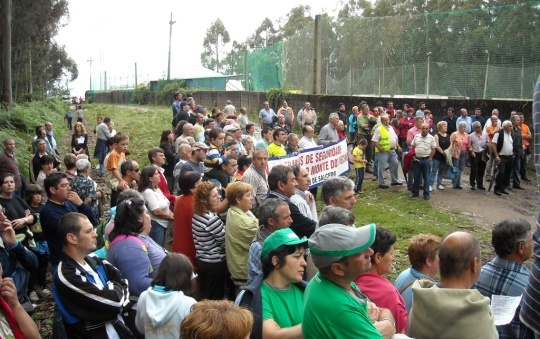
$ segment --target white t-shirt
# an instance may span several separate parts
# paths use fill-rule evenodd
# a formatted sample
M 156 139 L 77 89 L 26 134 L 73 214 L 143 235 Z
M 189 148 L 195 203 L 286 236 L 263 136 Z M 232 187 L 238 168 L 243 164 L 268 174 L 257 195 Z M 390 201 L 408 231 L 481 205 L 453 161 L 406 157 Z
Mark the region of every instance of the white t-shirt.
M 162 227 L 167 228 L 169 223 L 170 222 L 166 219 L 155 216 L 151 211 L 154 211 L 160 208 L 164 213 L 169 214 L 169 209 L 170 203 L 168 199 L 164 195 L 160 189 L 153 190 L 148 188 L 142 194 L 146 202 L 146 206 L 150 212 L 151 219 L 159 223 Z

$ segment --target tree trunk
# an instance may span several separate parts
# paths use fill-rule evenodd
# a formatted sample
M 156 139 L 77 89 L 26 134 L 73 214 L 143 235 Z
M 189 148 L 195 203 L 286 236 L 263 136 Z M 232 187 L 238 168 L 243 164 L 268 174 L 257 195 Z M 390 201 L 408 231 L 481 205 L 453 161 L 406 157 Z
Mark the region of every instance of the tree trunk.
M 28 86 L 27 91 L 30 96 L 32 96 L 33 92 L 33 86 L 32 57 L 32 45 L 30 40 L 29 38 L 28 45 L 28 76 L 27 80 L 28 82 Z
M 216 41 L 217 39 L 216 46 L 216 72 L 220 73 L 219 72 L 219 61 L 220 63 L 219 58 L 219 36 L 218 34 Z
M 10 106 L 13 106 L 12 87 L 11 60 L 11 0 L 2 0 L 3 16 L 3 21 L 4 25 L 2 28 L 3 32 L 3 61 L 4 69 L 3 80 L 4 86 L 2 92 L 1 99 Z

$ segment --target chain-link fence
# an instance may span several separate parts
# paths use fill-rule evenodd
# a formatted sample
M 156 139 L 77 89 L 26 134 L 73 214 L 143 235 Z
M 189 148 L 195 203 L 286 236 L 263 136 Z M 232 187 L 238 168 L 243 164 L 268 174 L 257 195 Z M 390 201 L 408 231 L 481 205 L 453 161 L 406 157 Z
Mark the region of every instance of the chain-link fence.
M 321 53 L 320 88 L 315 91 L 322 94 L 345 95 L 402 96 L 420 95 L 428 97 L 501 98 L 528 98 L 535 85 L 540 69 L 540 2 L 529 2 L 520 4 L 464 11 L 377 18 L 357 17 L 338 20 L 327 16 L 319 16 Z M 315 30 L 313 24 L 306 27 L 296 35 L 281 43 L 262 50 L 253 51 L 248 58 L 251 90 L 262 91 L 277 87 L 308 93 L 314 92 L 314 58 Z

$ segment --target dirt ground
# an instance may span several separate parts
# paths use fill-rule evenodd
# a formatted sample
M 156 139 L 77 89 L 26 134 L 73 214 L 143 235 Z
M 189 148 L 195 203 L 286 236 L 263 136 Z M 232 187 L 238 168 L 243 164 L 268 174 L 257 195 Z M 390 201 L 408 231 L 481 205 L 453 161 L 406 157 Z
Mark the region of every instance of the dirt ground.
M 466 168 L 462 176 L 462 190 L 453 189 L 450 184 L 450 181 L 446 179 L 442 182 L 446 183 L 445 190 L 441 191 L 436 189 L 431 194 L 431 202 L 433 206 L 447 210 L 456 210 L 468 217 L 478 226 L 482 226 L 490 230 L 493 225 L 504 219 L 513 218 L 521 218 L 530 222 L 533 228 L 536 223 L 536 217 L 539 211 L 539 206 L 537 200 L 537 188 L 536 183 L 533 179 L 529 182 L 522 181 L 521 185 L 525 190 L 520 190 L 514 189 L 509 191 L 509 195 L 496 196 L 493 192 L 493 187 L 490 192 L 477 190 L 474 191 L 470 190 L 469 181 L 469 168 Z M 488 181 L 483 184 L 486 188 L 490 185 Z M 531 174 L 529 177 L 534 178 Z

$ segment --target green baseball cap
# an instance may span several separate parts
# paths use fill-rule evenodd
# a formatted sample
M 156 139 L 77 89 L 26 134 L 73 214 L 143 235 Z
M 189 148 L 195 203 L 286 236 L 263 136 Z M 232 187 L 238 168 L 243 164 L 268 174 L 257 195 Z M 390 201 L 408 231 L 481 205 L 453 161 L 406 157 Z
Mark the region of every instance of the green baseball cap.
M 290 228 L 284 228 L 286 229 L 281 229 L 274 232 L 268 237 L 265 240 L 262 247 L 261 256 L 263 260 L 274 250 L 284 245 L 295 245 L 304 244 L 308 242 L 307 238 L 300 239 Z

